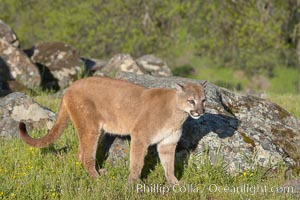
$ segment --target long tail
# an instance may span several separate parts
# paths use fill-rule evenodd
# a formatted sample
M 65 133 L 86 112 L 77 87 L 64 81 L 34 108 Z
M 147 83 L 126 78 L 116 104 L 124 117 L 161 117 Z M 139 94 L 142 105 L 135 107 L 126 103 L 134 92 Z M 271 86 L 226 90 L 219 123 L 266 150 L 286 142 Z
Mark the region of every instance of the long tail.
M 29 145 L 33 147 L 42 148 L 49 146 L 51 144 L 61 136 L 68 123 L 69 117 L 66 106 L 64 104 L 63 100 L 62 100 L 59 111 L 58 116 L 55 123 L 53 127 L 48 133 L 48 134 L 41 138 L 33 138 L 29 136 L 26 128 L 26 124 L 22 122 L 19 123 L 19 133 L 21 138 Z

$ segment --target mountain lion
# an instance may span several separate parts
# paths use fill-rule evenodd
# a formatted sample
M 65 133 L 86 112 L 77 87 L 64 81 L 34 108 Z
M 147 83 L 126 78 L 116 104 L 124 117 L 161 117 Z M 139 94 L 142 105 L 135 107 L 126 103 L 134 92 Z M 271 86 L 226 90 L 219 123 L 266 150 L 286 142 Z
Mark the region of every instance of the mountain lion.
M 139 178 L 144 162 L 144 157 L 148 147 L 153 144 L 157 144 L 157 148 L 167 181 L 171 184 L 176 184 L 178 181 L 174 174 L 174 165 L 175 149 L 182 133 L 182 125 L 189 116 L 195 119 L 199 119 L 204 112 L 204 103 L 206 99 L 204 91 L 206 81 L 202 84 L 176 84 L 176 89 L 150 89 L 125 81 L 99 77 L 91 77 L 84 79 L 78 80 L 67 89 L 61 101 L 60 108 L 55 124 L 48 134 L 41 138 L 33 138 L 28 135 L 25 124 L 20 121 L 19 128 L 20 136 L 25 142 L 31 146 L 41 148 L 46 147 L 59 138 L 66 126 L 69 119 L 72 121 L 77 131 L 79 140 L 79 148 L 78 157 L 85 169 L 93 178 L 97 178 L 99 175 L 95 167 L 95 160 L 98 141 L 105 132 L 114 134 L 131 136 L 130 161 L 130 174 L 128 179 L 129 183 L 133 183 Z

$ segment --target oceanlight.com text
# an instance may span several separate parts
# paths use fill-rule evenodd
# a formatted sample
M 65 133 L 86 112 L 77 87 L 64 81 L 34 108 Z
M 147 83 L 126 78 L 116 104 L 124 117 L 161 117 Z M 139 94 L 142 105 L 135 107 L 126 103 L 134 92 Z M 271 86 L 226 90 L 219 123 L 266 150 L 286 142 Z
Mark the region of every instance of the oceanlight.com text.
M 294 194 L 296 191 L 294 187 L 288 186 L 275 186 L 273 187 L 260 185 L 252 186 L 254 185 L 245 184 L 238 186 L 220 186 L 216 184 L 205 185 L 199 184 L 186 184 L 184 185 L 176 184 L 172 186 L 165 185 L 161 184 L 137 184 L 135 188 L 136 192 L 149 193 L 158 193 L 162 194 L 171 193 L 201 193 L 205 192 L 214 193 L 234 193 L 239 194 L 243 193 L 253 195 L 257 194 L 270 193 L 277 194 L 275 193 L 281 194 L 285 193 L 286 194 Z
M 211 193 L 245 193 L 253 195 L 257 194 L 268 193 L 287 193 L 292 194 L 295 192 L 295 188 L 290 186 L 277 186 L 271 187 L 264 185 L 265 186 L 257 185 L 255 186 L 247 184 L 244 184 L 240 186 L 219 186 L 215 184 L 211 184 L 206 187 L 206 189 Z

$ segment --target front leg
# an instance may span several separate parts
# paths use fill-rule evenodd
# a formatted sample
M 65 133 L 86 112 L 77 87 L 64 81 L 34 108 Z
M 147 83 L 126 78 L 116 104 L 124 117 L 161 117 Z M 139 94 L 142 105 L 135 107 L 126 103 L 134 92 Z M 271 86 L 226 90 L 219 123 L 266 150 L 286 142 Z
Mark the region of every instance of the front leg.
M 166 138 L 157 145 L 157 147 L 159 155 L 162 165 L 164 169 L 166 178 L 170 185 L 173 185 L 178 183 L 178 181 L 174 174 L 175 156 L 175 154 L 176 146 L 182 134 L 182 130 L 181 129 L 174 132 L 168 137 Z
M 139 179 L 144 163 L 144 159 L 148 146 L 143 140 L 135 137 L 132 137 L 131 139 L 130 154 L 130 174 L 128 180 L 128 181 L 130 184 L 134 183 Z
M 170 185 L 173 185 L 178 183 L 178 181 L 176 177 L 174 175 L 174 164 L 175 156 L 176 144 L 169 144 L 159 143 L 157 147 L 159 155 L 162 165 L 164 169 L 166 178 Z

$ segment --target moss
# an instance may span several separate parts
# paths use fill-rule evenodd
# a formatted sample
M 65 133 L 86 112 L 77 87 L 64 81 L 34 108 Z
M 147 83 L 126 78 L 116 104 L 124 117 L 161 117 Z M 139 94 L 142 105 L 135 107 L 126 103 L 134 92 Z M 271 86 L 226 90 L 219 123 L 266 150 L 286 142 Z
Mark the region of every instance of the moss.
M 10 90 L 13 91 L 17 91 L 28 94 L 28 93 L 33 92 L 35 92 L 29 89 L 21 83 L 18 83 L 20 82 L 13 80 L 9 80 L 11 81 L 7 81 L 7 84 Z
M 289 112 L 284 109 L 276 104 L 273 104 L 271 108 L 273 110 L 277 110 L 280 112 L 278 113 L 279 119 L 283 119 L 287 117 L 291 116 Z
M 287 140 L 283 141 L 282 142 L 282 143 L 278 145 L 280 146 L 286 151 L 291 158 L 297 161 L 297 159 L 298 161 L 300 157 L 299 155 L 298 148 L 289 141 L 285 141 Z
M 293 131 L 289 129 L 280 130 L 275 128 L 272 128 L 271 131 L 273 134 L 274 135 L 277 137 L 280 137 L 285 139 L 290 138 L 294 138 L 295 135 Z
M 282 130 L 272 128 L 272 133 L 276 138 L 273 140 L 275 144 L 279 145 L 292 159 L 299 160 L 300 158 L 299 151 L 296 145 L 294 144 L 293 143 L 294 137 L 295 135 L 293 131 L 288 129 Z
M 239 131 L 239 132 L 243 138 L 244 142 L 245 142 L 252 145 L 254 148 L 256 146 L 254 140 L 253 140 L 244 133 Z
M 236 108 L 238 107 L 233 106 L 231 103 L 227 103 L 227 105 L 225 105 L 223 104 L 225 110 L 231 114 L 234 115 L 234 113 L 236 113 L 240 110 Z

